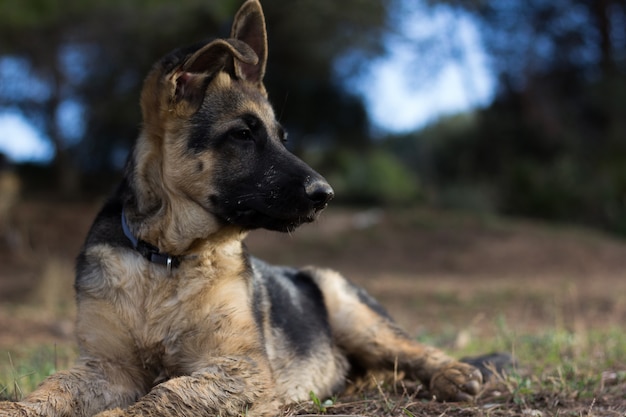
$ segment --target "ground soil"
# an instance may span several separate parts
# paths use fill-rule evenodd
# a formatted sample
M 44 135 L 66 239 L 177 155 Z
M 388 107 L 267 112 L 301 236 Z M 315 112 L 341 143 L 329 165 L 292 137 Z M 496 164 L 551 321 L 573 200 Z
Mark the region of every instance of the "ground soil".
M 329 208 L 315 224 L 307 225 L 290 235 L 259 231 L 251 233 L 246 242 L 253 254 L 275 263 L 297 265 L 317 264 L 339 270 L 379 299 L 411 335 L 444 335 L 437 340 L 452 349 L 482 338 L 494 337 L 505 326 L 512 332 L 538 332 L 555 327 L 585 331 L 590 329 L 623 328 L 626 321 L 626 242 L 616 237 L 585 229 L 459 213 L 445 213 L 423 208 L 395 210 Z M 19 203 L 11 227 L 0 239 L 0 350 L 42 344 L 73 344 L 73 263 L 92 220 L 103 201 L 77 202 L 46 202 L 30 200 Z M 421 408 L 427 415 L 500 415 L 497 409 L 460 409 L 430 403 Z M 568 409 L 576 415 L 592 415 L 573 411 L 589 405 L 575 403 Z M 350 409 L 339 409 L 339 413 L 350 414 Z

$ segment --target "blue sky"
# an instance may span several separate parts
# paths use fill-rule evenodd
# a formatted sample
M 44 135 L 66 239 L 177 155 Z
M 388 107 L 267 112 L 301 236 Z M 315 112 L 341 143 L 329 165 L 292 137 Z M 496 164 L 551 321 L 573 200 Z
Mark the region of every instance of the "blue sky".
M 0 113 L 0 151 L 6 155 L 11 159 L 18 162 L 29 161 L 49 161 L 53 156 L 53 149 L 50 143 L 43 139 L 34 127 L 18 113 L 14 111 L 8 111 L 10 112 Z
M 389 56 L 372 62 L 363 75 L 351 82 L 349 88 L 364 98 L 367 110 L 377 131 L 398 133 L 415 130 L 435 120 L 442 115 L 464 112 L 487 104 L 492 100 L 494 88 L 494 78 L 490 72 L 486 55 L 483 50 L 476 26 L 466 15 L 452 13 L 449 8 L 441 7 L 427 11 L 422 7 L 410 8 L 400 17 L 398 22 L 405 37 L 402 41 L 394 37 L 388 40 Z M 0 151 L 16 161 L 49 161 L 53 156 L 52 146 L 16 111 L 0 112 Z M 425 33 L 440 33 L 455 39 L 462 52 L 455 60 L 445 59 L 436 66 L 438 70 L 427 77 L 416 76 L 413 68 L 416 64 L 412 41 L 418 42 Z M 63 119 L 80 126 L 80 112 L 69 108 Z
M 404 16 L 400 24 L 405 26 L 404 33 L 408 39 L 389 41 L 391 53 L 389 57 L 372 63 L 368 74 L 352 88 L 365 98 L 367 109 L 374 125 L 385 131 L 399 133 L 418 129 L 442 116 L 466 111 L 489 104 L 493 98 L 495 86 L 494 78 L 489 69 L 488 57 L 483 49 L 478 30 L 475 23 L 465 14 L 453 13 L 448 7 L 439 7 L 429 11 L 419 7 Z M 415 45 L 434 32 L 440 35 L 430 42 L 438 42 L 444 37 L 448 37 L 448 42 L 457 42 L 461 52 L 456 59 L 436 58 L 443 62 L 428 63 L 416 62 Z M 417 75 L 413 67 L 432 65 L 439 71 L 428 70 Z M 418 23 L 421 27 L 415 28 Z

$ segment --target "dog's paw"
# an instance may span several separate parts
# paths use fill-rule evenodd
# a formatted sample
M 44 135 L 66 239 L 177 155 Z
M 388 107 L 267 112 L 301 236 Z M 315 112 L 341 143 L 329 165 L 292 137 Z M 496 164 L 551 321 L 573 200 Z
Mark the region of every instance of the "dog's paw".
M 37 411 L 19 402 L 14 402 L 4 401 L 0 403 L 0 417 L 25 417 L 36 416 L 41 415 Z
M 123 409 L 118 408 L 114 408 L 116 409 L 107 410 L 99 413 L 94 417 L 122 417 L 126 415 L 126 414 Z
M 430 392 L 435 396 L 438 401 L 470 401 L 478 394 L 482 386 L 482 374 L 478 369 L 465 363 L 458 362 L 454 362 L 444 366 L 435 373 L 431 379 L 430 384 Z

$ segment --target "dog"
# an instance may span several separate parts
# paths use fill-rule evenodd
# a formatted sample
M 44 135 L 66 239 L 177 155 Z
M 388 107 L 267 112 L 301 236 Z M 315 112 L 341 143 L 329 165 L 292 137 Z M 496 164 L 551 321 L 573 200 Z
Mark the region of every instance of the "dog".
M 21 402 L 0 403 L 1 416 L 277 416 L 282 405 L 308 399 L 312 391 L 321 399 L 341 392 L 353 381 L 370 372 L 389 371 L 420 382 L 440 401 L 470 401 L 481 389 L 483 376 L 476 367 L 453 359 L 434 347 L 422 345 L 407 336 L 372 297 L 337 273 L 328 269 L 275 267 L 249 255 L 242 241 L 249 231 L 260 228 L 286 232 L 314 219 L 333 197 L 333 190 L 323 177 L 285 148 L 286 134 L 274 115 L 263 81 L 267 59 L 267 38 L 263 12 L 258 0 L 246 0 L 235 16 L 230 37 L 179 49 L 160 60 L 147 75 L 141 95 L 143 127 L 127 163 L 123 180 L 95 219 L 77 261 L 76 274 L 78 360 L 72 368 L 50 376 Z

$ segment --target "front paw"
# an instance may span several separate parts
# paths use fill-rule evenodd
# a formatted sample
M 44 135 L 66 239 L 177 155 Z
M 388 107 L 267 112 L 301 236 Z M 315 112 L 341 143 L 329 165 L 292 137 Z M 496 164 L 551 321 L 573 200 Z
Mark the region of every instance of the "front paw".
M 431 379 L 430 384 L 430 392 L 435 396 L 438 401 L 470 401 L 478 394 L 481 388 L 483 379 L 480 371 L 474 367 L 465 363 L 453 362 L 444 366 L 435 373 Z
M 12 402 L 4 401 L 0 403 L 0 417 L 25 417 L 36 416 L 41 415 L 36 410 L 22 403 L 16 402 Z

